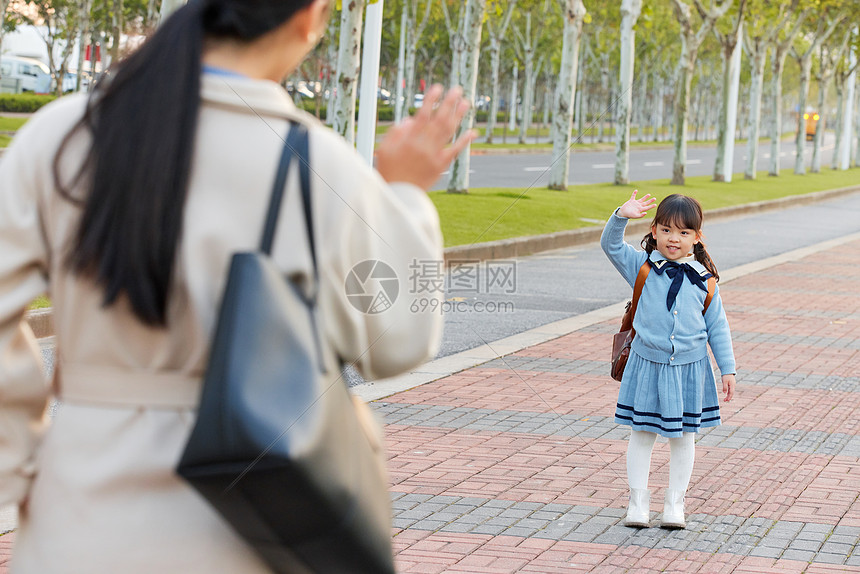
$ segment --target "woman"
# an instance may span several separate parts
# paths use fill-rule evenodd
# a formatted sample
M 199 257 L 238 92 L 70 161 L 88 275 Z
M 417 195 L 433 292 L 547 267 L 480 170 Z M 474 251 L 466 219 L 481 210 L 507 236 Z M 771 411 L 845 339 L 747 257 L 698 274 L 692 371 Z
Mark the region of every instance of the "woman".
M 181 9 L 90 98 L 64 98 L 30 119 L 0 163 L 0 504 L 22 503 L 12 565 L 13 572 L 265 572 L 265 566 L 208 505 L 173 472 L 194 420 L 201 376 L 230 254 L 258 245 L 277 161 L 291 121 L 309 127 L 313 210 L 320 274 L 320 308 L 328 341 L 340 357 L 371 379 L 399 374 L 434 355 L 441 328 L 439 315 L 409 311 L 418 294 L 406 293 L 406 280 L 418 262 L 441 259 L 441 237 L 436 212 L 424 192 L 472 136 L 447 145 L 468 106 L 453 89 L 440 104 L 441 88 L 431 90 L 419 115 L 398 128 L 379 146 L 376 173 L 344 141 L 295 107 L 278 82 L 298 66 L 325 30 L 331 0 L 198 0 Z M 42 416 L 51 392 L 42 382 L 41 359 L 30 332 L 21 321 L 29 301 L 47 290 L 53 301 L 58 365 L 52 391 L 62 403 L 42 440 Z M 349 303 L 343 288 L 351 269 L 365 260 L 379 260 L 394 268 L 402 282 L 399 295 L 386 312 L 366 314 Z M 286 273 L 309 276 L 311 269 L 295 174 L 290 176 L 272 256 Z

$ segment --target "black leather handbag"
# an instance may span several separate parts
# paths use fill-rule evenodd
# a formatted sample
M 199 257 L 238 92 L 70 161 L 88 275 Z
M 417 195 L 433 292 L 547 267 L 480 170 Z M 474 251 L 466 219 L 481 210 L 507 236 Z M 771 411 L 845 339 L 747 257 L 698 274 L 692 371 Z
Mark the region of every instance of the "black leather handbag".
M 390 502 L 379 428 L 365 404 L 353 400 L 338 366 L 317 325 L 316 295 L 308 296 L 294 281 L 284 277 L 269 257 L 289 167 L 294 158 L 298 159 L 305 221 L 314 270 L 314 290 L 319 286 L 311 209 L 308 133 L 304 127 L 293 123 L 285 143 L 270 202 L 260 251 L 233 254 L 217 322 L 196 421 L 177 470 L 232 526 L 276 573 L 394 573 Z

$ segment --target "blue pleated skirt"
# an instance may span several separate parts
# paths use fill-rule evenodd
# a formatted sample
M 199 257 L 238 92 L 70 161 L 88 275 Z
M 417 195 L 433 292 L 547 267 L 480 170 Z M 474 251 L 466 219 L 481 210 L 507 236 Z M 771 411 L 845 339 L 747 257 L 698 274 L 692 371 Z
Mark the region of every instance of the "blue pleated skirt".
M 631 351 L 621 382 L 615 417 L 616 423 L 628 425 L 634 430 L 653 432 L 669 438 L 680 437 L 685 432 L 696 432 L 701 428 L 718 426 L 721 422 L 716 382 L 710 360 L 707 356 L 697 362 L 681 365 L 674 365 L 652 362 Z

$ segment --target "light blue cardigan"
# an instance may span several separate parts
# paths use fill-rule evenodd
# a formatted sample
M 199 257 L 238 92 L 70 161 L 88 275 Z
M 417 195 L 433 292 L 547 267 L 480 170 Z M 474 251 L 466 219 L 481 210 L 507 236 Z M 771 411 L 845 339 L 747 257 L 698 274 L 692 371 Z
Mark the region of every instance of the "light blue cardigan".
M 707 356 L 707 347 L 706 343 L 710 345 L 721 374 L 736 374 L 736 369 L 729 326 L 722 303 L 718 286 L 706 313 L 702 314 L 706 292 L 691 283 L 685 278 L 671 311 L 666 311 L 666 299 L 671 280 L 668 275 L 651 272 L 648 276 L 640 298 L 633 325 L 636 332 L 631 348 L 642 357 L 653 362 L 676 365 L 686 364 L 697 361 Z M 649 257 L 646 252 L 637 250 L 624 241 L 624 231 L 628 220 L 614 213 L 609 219 L 601 237 L 601 246 L 615 267 L 632 287 L 641 266 Z M 690 265 L 705 276 L 708 272 L 698 261 L 690 261 Z M 659 261 L 665 258 L 655 249 L 650 256 L 653 261 Z

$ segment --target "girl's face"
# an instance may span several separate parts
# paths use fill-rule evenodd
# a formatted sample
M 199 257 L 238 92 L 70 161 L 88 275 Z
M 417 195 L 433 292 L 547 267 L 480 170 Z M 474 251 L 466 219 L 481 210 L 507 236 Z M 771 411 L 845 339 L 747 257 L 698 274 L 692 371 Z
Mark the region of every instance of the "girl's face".
M 651 232 L 656 241 L 658 250 L 668 261 L 676 261 L 692 253 L 694 245 L 700 242 L 700 236 L 697 230 L 676 227 L 675 222 L 667 225 L 658 224 L 652 225 Z

